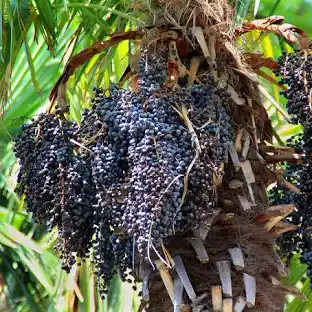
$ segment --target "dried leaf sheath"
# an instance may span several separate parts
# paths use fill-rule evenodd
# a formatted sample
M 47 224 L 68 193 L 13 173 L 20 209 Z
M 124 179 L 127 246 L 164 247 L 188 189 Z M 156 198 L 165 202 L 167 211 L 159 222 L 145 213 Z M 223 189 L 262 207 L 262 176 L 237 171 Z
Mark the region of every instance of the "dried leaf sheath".
M 57 97 L 58 91 L 57 91 L 60 84 L 66 84 L 70 76 L 74 73 L 75 69 L 91 59 L 95 55 L 103 52 L 110 47 L 115 45 L 125 40 L 136 40 L 142 38 L 144 34 L 142 31 L 131 31 L 127 32 L 121 33 L 116 33 L 112 35 L 110 39 L 106 41 L 94 44 L 93 46 L 82 51 L 70 59 L 66 65 L 64 69 L 62 74 L 54 86 L 50 94 L 49 99 L 52 104 Z

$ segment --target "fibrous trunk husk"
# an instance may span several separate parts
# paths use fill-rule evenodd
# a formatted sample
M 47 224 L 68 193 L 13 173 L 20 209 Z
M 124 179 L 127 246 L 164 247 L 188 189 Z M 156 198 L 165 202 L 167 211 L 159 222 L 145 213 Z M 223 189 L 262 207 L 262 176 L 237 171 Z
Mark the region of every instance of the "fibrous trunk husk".
M 232 297 L 235 303 L 241 297 L 246 299 L 246 291 L 244 281 L 244 274 L 256 280 L 256 306 L 263 311 L 280 311 L 285 299 L 285 295 L 290 290 L 280 285 L 273 285 L 271 276 L 273 276 L 278 280 L 282 277 L 279 271 L 282 264 L 277 257 L 274 245 L 274 237 L 266 230 L 262 226 L 256 225 L 246 217 L 239 217 L 235 216 L 225 224 L 221 222 L 216 223 L 211 229 L 205 241 L 205 246 L 210 258 L 210 262 L 206 264 L 200 262 L 186 236 L 178 236 L 172 239 L 167 246 L 169 251 L 173 255 L 177 254 L 180 255 L 195 292 L 198 297 L 206 293 L 211 294 L 213 286 L 222 285 L 218 269 L 218 263 L 227 261 L 230 265 L 232 292 Z M 171 311 L 171 300 L 164 288 L 163 282 L 158 276 L 154 276 L 149 282 L 150 288 L 150 307 L 147 311 Z M 238 245 L 243 252 L 245 265 L 243 270 L 236 270 L 231 258 L 230 249 L 237 248 Z M 212 300 L 211 296 L 207 296 L 201 303 L 208 307 L 212 307 Z M 252 289 L 248 288 L 247 292 L 249 300 L 249 294 Z M 224 298 L 229 297 L 227 293 L 223 293 Z M 185 293 L 185 297 L 186 303 L 189 299 Z

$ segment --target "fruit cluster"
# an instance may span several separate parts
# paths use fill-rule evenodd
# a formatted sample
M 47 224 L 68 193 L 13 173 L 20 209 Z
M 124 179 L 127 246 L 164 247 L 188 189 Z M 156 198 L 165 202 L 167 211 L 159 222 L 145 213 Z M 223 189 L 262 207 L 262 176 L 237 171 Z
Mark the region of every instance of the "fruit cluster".
M 175 233 L 199 227 L 214 212 L 216 201 L 213 179 L 214 173 L 226 157 L 228 143 L 233 141 L 234 133 L 228 112 L 229 97 L 225 92 L 218 90 L 211 78 L 206 75 L 201 78 L 201 83 L 188 87 L 182 85 L 177 91 L 165 87 L 168 76 L 166 51 L 159 56 L 143 52 L 138 64 L 138 89 L 134 91 L 125 90 L 113 85 L 106 91 L 96 88 L 92 107 L 84 111 L 80 126 L 46 113 L 41 115 L 23 128 L 21 134 L 16 138 L 15 153 L 21 164 L 19 183 L 19 190 L 26 195 L 27 207 L 39 221 L 47 224 L 50 228 L 57 225 L 60 239 L 58 245 L 62 253 L 64 268 L 69 270 L 76 257 L 89 257 L 92 246 L 92 256 L 100 281 L 102 293 L 106 292 L 110 280 L 115 273 L 119 272 L 122 279 L 131 281 L 129 274 L 134 276 L 133 263 L 139 257 L 150 260 L 150 254 L 155 252 Z
M 287 164 L 288 179 L 299 188 L 300 193 L 292 196 L 288 191 L 280 190 L 279 200 L 275 195 L 275 203 L 288 203 L 292 202 L 296 205 L 296 210 L 292 215 L 291 223 L 298 225 L 298 230 L 284 236 L 281 242 L 282 248 L 289 258 L 296 252 L 301 253 L 301 261 L 308 265 L 308 276 L 312 279 L 312 260 L 311 256 L 312 240 L 312 214 L 311 210 L 312 196 L 312 163 L 311 159 L 312 143 L 311 137 L 312 131 L 311 115 L 312 109 L 311 98 L 312 78 L 312 56 L 308 55 L 307 51 L 296 51 L 290 54 L 285 53 L 280 57 L 276 73 L 281 78 L 279 83 L 288 85 L 288 89 L 282 92 L 287 101 L 287 106 L 288 112 L 292 115 L 294 123 L 300 123 L 303 127 L 303 133 L 296 137 L 294 142 L 288 142 L 291 146 L 295 147 L 297 151 L 304 154 L 305 158 L 301 161 L 304 163 L 299 165 Z

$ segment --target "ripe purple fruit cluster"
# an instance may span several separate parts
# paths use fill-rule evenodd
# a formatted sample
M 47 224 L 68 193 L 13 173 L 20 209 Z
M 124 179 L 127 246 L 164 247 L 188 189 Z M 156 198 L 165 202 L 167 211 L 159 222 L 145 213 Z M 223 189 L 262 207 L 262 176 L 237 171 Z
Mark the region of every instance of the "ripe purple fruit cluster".
M 282 92 L 287 101 L 287 107 L 288 113 L 292 115 L 293 122 L 303 126 L 303 133 L 292 138 L 288 143 L 302 153 L 306 155 L 302 165 L 287 164 L 286 168 L 288 179 L 300 189 L 300 194 L 292 195 L 289 191 L 281 189 L 275 189 L 273 196 L 273 203 L 294 203 L 297 209 L 292 215 L 289 221 L 299 226 L 298 230 L 284 235 L 281 241 L 283 253 L 290 259 L 294 253 L 300 253 L 301 257 L 301 262 L 308 265 L 308 277 L 312 279 L 312 257 L 311 257 L 312 243 L 312 164 L 311 160 L 312 144 L 311 136 L 312 132 L 312 99 L 311 95 L 312 81 L 312 56 L 304 51 L 295 51 L 291 54 L 285 53 L 280 57 L 276 71 L 276 75 L 279 75 L 281 84 L 288 84 L 288 89 Z
M 133 262 L 140 258 L 147 261 L 150 254 L 160 249 L 167 239 L 176 233 L 198 227 L 212 214 L 216 204 L 213 180 L 214 172 L 226 158 L 228 142 L 233 141 L 234 133 L 228 112 L 229 98 L 227 94 L 218 90 L 210 76 L 205 76 L 201 83 L 190 87 L 182 86 L 178 91 L 164 88 L 167 77 L 167 53 L 159 55 L 143 53 L 138 65 L 138 92 L 125 90 L 113 85 L 106 91 L 96 88 L 91 108 L 84 111 L 80 126 L 45 113 L 24 127 L 15 141 L 15 152 L 20 164 L 19 190 L 26 195 L 27 208 L 37 220 L 51 227 L 57 226 L 59 234 L 58 248 L 61 252 L 65 269 L 69 270 L 76 256 L 83 258 L 91 256 L 99 278 L 100 291 L 104 295 L 114 274 L 119 273 L 123 280 L 131 280 L 130 275 L 134 276 Z M 178 112 L 186 107 L 192 130 Z M 196 158 L 196 147 L 202 151 Z M 197 139 L 199 146 L 194 143 Z

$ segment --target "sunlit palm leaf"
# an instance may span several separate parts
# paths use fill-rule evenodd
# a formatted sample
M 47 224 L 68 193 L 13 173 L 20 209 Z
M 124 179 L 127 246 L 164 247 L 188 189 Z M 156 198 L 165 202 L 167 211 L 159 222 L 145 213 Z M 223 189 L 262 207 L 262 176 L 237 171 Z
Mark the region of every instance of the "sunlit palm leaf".
M 12 151 L 11 138 L 17 133 L 20 126 L 32 116 L 45 108 L 47 102 L 48 94 L 71 53 L 76 53 L 94 42 L 94 37 L 88 37 L 88 32 L 86 28 L 75 39 L 72 46 L 68 47 L 71 38 L 78 28 L 80 16 L 76 13 L 64 12 L 73 16 L 71 25 L 65 23 L 65 18 L 60 21 L 64 25 L 59 25 L 57 32 L 58 36 L 58 43 L 57 48 L 53 50 L 54 60 L 47 50 L 47 40 L 50 40 L 47 34 L 49 20 L 44 21 L 46 29 L 42 29 L 37 25 L 26 34 L 27 42 L 14 59 L 15 64 L 10 85 L 9 101 L 4 103 L 2 107 L 4 113 L 1 120 L 0 135 L 2 156 L 3 154 L 0 179 L 1 187 L 7 200 L 13 195 L 14 181 L 8 180 L 14 170 L 13 164 L 15 160 Z M 7 223 L 3 223 L 0 239 L 0 246 L 6 246 L 7 250 L 13 250 L 9 253 L 22 265 L 20 272 L 27 270 L 35 283 L 30 288 L 25 284 L 23 295 L 34 301 L 27 300 L 23 303 L 17 300 L 13 295 L 20 282 L 7 267 L 6 272 L 10 273 L 7 278 L 11 285 L 7 288 L 7 296 L 10 300 L 10 304 L 17 311 L 35 311 L 34 304 L 39 309 L 44 304 L 48 304 L 52 310 L 63 311 L 65 302 L 60 298 L 66 298 L 67 289 L 63 287 L 67 279 L 66 274 L 62 272 L 56 256 L 50 251 L 43 249 L 32 240 L 23 235 L 19 228 L 28 219 L 27 215 L 21 214 L 7 209 L 2 216 L 6 222 L 11 222 L 14 215 L 14 227 Z M 105 72 L 114 60 L 115 49 L 110 53 L 99 57 L 86 65 L 86 69 L 77 73 L 76 81 L 72 79 L 72 90 L 69 94 L 70 101 L 75 100 L 77 111 L 73 119 L 80 120 L 82 107 L 87 106 L 93 84 L 104 84 L 103 80 L 99 78 L 99 65 Z M 79 303 L 79 311 L 89 311 L 105 305 L 98 297 L 94 279 L 91 283 L 93 272 L 86 266 L 78 287 L 82 289 L 85 300 Z M 123 58 L 122 63 L 126 66 L 127 61 L 128 45 L 118 48 L 118 65 L 115 70 L 115 78 L 121 76 L 123 67 L 120 63 L 119 56 Z M 101 32 L 113 31 L 118 28 L 111 27 L 117 19 L 111 12 L 107 20 L 112 22 L 101 28 Z M 79 10 L 78 14 L 88 15 L 91 22 L 96 11 L 86 12 L 85 7 L 83 12 Z M 11 204 L 12 207 L 20 202 L 17 196 Z M 127 26 L 128 20 L 119 24 L 120 29 Z M 79 301 L 74 291 L 72 298 L 73 302 Z M 95 28 L 93 24 L 88 26 L 91 34 Z M 84 90 L 81 97 L 76 98 L 80 90 Z M 14 263 L 12 256 L 6 263 Z M 98 24 L 104 25 L 104 19 L 101 23 L 98 16 Z M 119 302 L 113 302 L 114 307 L 118 307 Z M 44 34 L 38 33 L 37 26 L 41 30 Z M 25 55 L 27 55 L 28 63 L 25 63 Z M 112 293 L 116 293 L 118 289 L 112 289 Z M 37 5 L 45 4 L 37 1 Z M 109 305 L 108 298 L 105 304 Z M 35 35 L 36 41 L 32 40 Z M 64 55 L 66 50 L 69 54 Z M 30 250 L 35 249 L 35 253 Z M 123 307 L 118 310 L 123 311 Z M 31 70 L 28 70 L 30 64 Z
M 256 0 L 254 1 L 254 5 L 253 16 L 255 17 L 256 16 L 259 9 L 260 4 L 261 0 Z
M 235 0 L 235 14 L 233 20 L 233 29 L 235 29 L 241 26 L 245 18 L 247 17 L 249 9 L 251 8 L 251 0 Z

